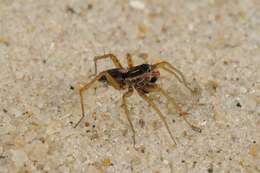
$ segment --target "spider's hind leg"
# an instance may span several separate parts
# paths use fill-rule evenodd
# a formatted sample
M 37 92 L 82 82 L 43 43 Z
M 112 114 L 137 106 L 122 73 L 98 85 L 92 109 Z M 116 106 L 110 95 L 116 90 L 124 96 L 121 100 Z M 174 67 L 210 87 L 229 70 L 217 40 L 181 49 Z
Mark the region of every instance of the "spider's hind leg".
M 146 89 L 150 92 L 158 92 L 165 97 L 166 97 L 166 98 L 176 109 L 178 113 L 184 120 L 188 125 L 189 126 L 195 131 L 197 132 L 201 132 L 202 131 L 201 128 L 198 127 L 194 125 L 188 121 L 186 115 L 187 117 L 188 113 L 183 111 L 182 110 L 176 102 L 174 98 L 170 96 L 169 95 L 167 92 L 157 85 L 153 85 L 153 86 Z
M 175 145 L 177 145 L 176 140 L 175 140 L 173 135 L 170 130 L 169 126 L 166 120 L 166 117 L 162 114 L 160 110 L 156 105 L 151 98 L 146 95 L 143 91 L 139 90 L 137 90 L 140 97 L 144 99 L 142 100 L 145 100 L 149 105 L 150 106 L 156 111 L 160 118 L 163 122 L 172 140 Z
M 133 143 L 135 149 L 136 140 L 135 139 L 135 133 L 136 133 L 132 122 L 130 117 L 130 113 L 128 109 L 127 102 L 127 98 L 131 96 L 132 96 L 133 92 L 133 88 L 129 88 L 129 90 L 125 93 L 123 95 L 123 103 L 122 105 L 125 111 L 127 119 L 129 123 L 132 133 Z

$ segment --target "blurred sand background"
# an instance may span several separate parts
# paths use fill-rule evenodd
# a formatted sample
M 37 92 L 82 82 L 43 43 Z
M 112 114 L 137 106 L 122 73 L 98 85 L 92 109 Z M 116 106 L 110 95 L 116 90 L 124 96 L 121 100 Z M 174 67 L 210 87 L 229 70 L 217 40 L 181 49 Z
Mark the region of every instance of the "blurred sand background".
M 42 1 L 24 0 L 0 0 L 0 173 L 79 173 L 83 172 L 162 173 L 255 173 L 260 172 L 260 0 L 202 0 L 198 1 L 188 0 L 108 0 L 46 0 Z M 163 60 L 170 62 L 183 72 L 190 83 L 201 88 L 201 94 L 196 98 L 192 97 L 172 75 L 162 72 L 162 79 L 159 83 L 189 113 L 188 119 L 202 128 L 202 133 L 193 132 L 167 103 L 165 99 L 157 94 L 151 94 L 164 114 L 179 145 L 173 147 L 168 133 L 156 113 L 135 94 L 128 100 L 133 123 L 137 132 L 136 140 L 138 151 L 133 148 L 130 128 L 121 106 L 123 93 L 103 84 L 96 84 L 97 90 L 91 89 L 85 93 L 86 117 L 77 129 L 72 126 L 79 120 L 81 113 L 78 93 L 75 88 L 79 83 L 85 83 L 94 72 L 93 56 L 111 52 L 116 54 L 122 63 L 126 65 L 125 55 L 128 51 L 133 55 L 135 64 L 139 64 L 145 61 L 151 63 Z M 99 62 L 99 71 L 113 67 L 110 60 Z

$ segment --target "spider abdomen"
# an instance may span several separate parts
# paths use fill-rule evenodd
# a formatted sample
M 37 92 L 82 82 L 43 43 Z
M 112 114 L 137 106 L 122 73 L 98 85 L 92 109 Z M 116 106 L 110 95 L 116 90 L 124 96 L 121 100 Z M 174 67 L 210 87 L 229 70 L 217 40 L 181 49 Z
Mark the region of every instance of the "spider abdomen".
M 124 83 L 125 78 L 124 75 L 126 72 L 126 70 L 125 69 L 117 68 L 113 68 L 115 69 L 111 69 L 107 70 L 108 74 L 118 83 L 120 84 L 124 84 L 125 82 Z M 107 78 L 104 74 L 99 80 L 99 81 L 104 82 L 108 82 Z

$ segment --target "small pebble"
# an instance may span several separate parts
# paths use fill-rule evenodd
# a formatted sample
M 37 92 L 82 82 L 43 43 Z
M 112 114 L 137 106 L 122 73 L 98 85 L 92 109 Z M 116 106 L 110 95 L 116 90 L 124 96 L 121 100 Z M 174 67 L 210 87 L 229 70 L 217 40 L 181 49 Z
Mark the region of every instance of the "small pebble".
M 166 165 L 170 164 L 169 163 L 169 161 L 167 160 L 163 160 L 163 163 Z
M 238 102 L 236 105 L 236 106 L 241 108 L 243 106 Z
M 111 165 L 112 164 L 110 158 L 107 158 L 102 161 L 103 165 L 103 166 L 107 167 Z
M 254 144 L 250 147 L 249 152 L 249 154 L 254 157 L 256 157 L 257 156 L 259 152 L 257 151 L 259 150 L 258 145 Z
M 102 103 L 98 102 L 95 103 L 100 107 L 102 107 Z
M 94 7 L 93 6 L 92 4 L 88 4 L 88 10 L 90 10 Z
M 248 91 L 245 87 L 241 87 L 240 89 L 241 93 L 247 93 Z
M 212 168 L 208 168 L 208 173 L 212 173 L 213 171 L 213 169 Z
M 27 155 L 24 151 L 20 150 L 11 150 L 12 155 L 11 159 L 12 157 L 12 160 L 17 167 L 19 167 L 23 166 L 26 161 L 28 161 L 28 159 Z
M 13 112 L 16 118 L 22 116 L 23 114 L 23 112 L 17 109 L 16 108 Z
M 136 0 L 132 0 L 131 2 L 130 0 L 130 6 L 135 9 L 139 10 L 143 10 L 145 8 L 145 4 L 141 1 Z
M 42 141 L 33 141 L 35 142 L 31 143 L 32 144 L 27 146 L 30 148 L 30 159 L 37 160 L 44 160 L 44 157 L 45 159 L 47 155 L 49 150 L 49 147 L 47 143 L 42 143 Z
M 67 8 L 66 6 L 66 11 L 72 14 L 73 14 L 77 13 L 75 11 L 72 7 L 68 6 Z

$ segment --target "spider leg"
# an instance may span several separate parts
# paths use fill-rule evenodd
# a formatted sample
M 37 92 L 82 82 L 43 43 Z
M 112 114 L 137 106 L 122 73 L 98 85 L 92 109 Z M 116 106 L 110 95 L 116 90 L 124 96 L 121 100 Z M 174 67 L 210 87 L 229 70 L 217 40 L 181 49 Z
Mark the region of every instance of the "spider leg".
M 135 138 L 135 133 L 136 133 L 132 122 L 130 117 L 130 113 L 128 109 L 127 102 L 127 98 L 131 96 L 132 96 L 133 92 L 133 88 L 130 87 L 128 91 L 127 92 L 123 94 L 123 103 L 122 105 L 124 109 L 129 123 L 132 131 L 133 144 L 135 148 L 136 141 Z
M 153 85 L 152 87 L 147 88 L 147 91 L 152 92 L 158 92 L 162 95 L 167 98 L 167 99 L 176 109 L 179 114 L 184 120 L 193 130 L 197 132 L 201 132 L 202 131 L 201 128 L 198 127 L 189 122 L 186 117 L 188 113 L 187 112 L 183 112 L 182 110 L 176 102 L 174 98 L 169 96 L 169 94 L 167 92 L 157 85 Z
M 171 132 L 168 124 L 166 120 L 166 117 L 164 116 L 156 105 L 151 98 L 146 95 L 143 91 L 139 90 L 137 90 L 140 97 L 144 99 L 142 100 L 145 100 L 149 105 L 150 106 L 155 110 L 163 122 L 171 138 L 175 145 L 177 145 L 176 141 L 173 136 Z
M 131 54 L 127 53 L 126 55 L 128 66 L 128 68 L 132 68 L 134 66 L 133 63 L 132 57 Z
M 83 95 L 84 91 L 88 90 L 91 86 L 103 76 L 107 76 L 106 77 L 108 81 L 111 85 L 112 86 L 117 89 L 120 89 L 120 86 L 107 71 L 104 71 L 102 72 L 89 82 L 87 83 L 83 86 L 79 88 L 80 100 L 81 105 L 82 115 L 80 119 L 76 124 L 74 127 L 75 128 L 77 127 L 85 116 L 84 102 Z
M 188 83 L 185 78 L 181 71 L 180 71 L 168 62 L 164 61 L 162 62 L 160 62 L 152 65 L 152 69 L 156 69 L 161 68 L 170 73 L 174 75 L 180 83 L 183 83 L 185 87 L 189 90 L 190 90 L 191 94 L 192 93 L 196 92 L 191 88 L 189 87 Z
M 110 53 L 109 54 L 105 54 L 100 56 L 96 56 L 94 59 L 95 65 L 95 76 L 97 73 L 97 61 L 103 59 L 110 58 L 116 67 L 117 68 L 123 68 L 123 67 L 118 59 L 114 54 Z

